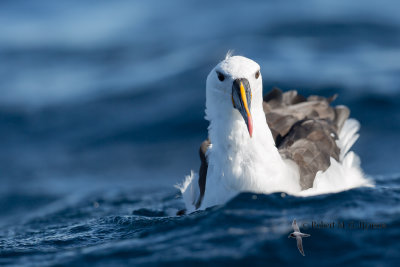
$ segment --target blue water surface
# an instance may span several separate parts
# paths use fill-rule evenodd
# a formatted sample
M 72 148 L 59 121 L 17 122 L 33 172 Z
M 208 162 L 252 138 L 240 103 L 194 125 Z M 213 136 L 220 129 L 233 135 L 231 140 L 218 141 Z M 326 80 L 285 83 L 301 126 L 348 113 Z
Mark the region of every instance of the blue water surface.
M 400 266 L 400 170 L 398 153 L 400 148 L 400 21 L 398 1 L 316 1 L 254 1 L 243 3 L 228 1 L 47 1 L 1 1 L 0 9 L 0 266 L 73 266 L 204 265 L 278 265 L 335 266 L 339 265 L 382 266 Z M 183 216 L 175 216 L 176 212 L 184 207 L 178 191 L 173 186 L 183 180 L 184 176 L 199 168 L 198 147 L 207 136 L 207 123 L 204 119 L 205 81 L 207 74 L 229 49 L 255 60 L 261 65 L 265 92 L 276 86 L 285 90 L 296 89 L 303 94 L 340 95 L 334 104 L 344 104 L 352 108 L 351 116 L 361 121 L 360 138 L 353 148 L 361 157 L 363 170 L 376 183 L 374 188 L 359 188 L 340 193 L 301 198 L 278 193 L 267 195 L 242 193 L 225 205 Z M 295 239 L 287 239 L 293 219 L 297 219 L 302 231 L 312 236 L 303 239 L 305 258 L 297 251 Z

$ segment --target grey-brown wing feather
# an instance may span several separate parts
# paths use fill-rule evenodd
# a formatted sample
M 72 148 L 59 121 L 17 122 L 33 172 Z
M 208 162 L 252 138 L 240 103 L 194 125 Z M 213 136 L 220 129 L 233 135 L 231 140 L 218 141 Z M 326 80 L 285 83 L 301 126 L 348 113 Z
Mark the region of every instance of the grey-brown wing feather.
M 337 97 L 326 98 L 318 96 L 311 96 L 307 98 L 297 94 L 294 90 L 283 93 L 278 89 L 274 89 L 264 97 L 263 106 L 267 121 L 273 135 L 276 144 L 282 157 L 293 160 L 298 165 L 300 174 L 300 185 L 303 190 L 312 187 L 317 172 L 326 170 L 330 165 L 330 157 L 339 160 L 340 150 L 336 143 L 337 138 L 344 123 L 349 115 L 349 109 L 344 106 L 333 107 L 329 104 Z
M 206 153 L 208 148 L 211 143 L 209 139 L 208 139 L 204 141 L 203 142 L 200 147 L 199 152 L 201 163 L 199 171 L 199 177 L 198 182 L 200 194 L 195 204 L 196 210 L 200 207 L 205 191 L 207 174 L 208 166 L 208 162 L 206 157 Z

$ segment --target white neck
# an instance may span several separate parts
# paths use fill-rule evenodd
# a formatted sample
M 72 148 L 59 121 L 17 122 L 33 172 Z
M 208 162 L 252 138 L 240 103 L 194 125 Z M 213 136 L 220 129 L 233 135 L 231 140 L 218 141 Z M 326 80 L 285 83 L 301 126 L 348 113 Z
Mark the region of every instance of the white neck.
M 267 191 L 272 180 L 279 180 L 282 175 L 282 171 L 284 168 L 284 163 L 277 149 L 269 127 L 268 127 L 261 103 L 257 105 L 252 106 L 251 112 L 253 117 L 253 136 L 251 139 L 245 123 L 238 110 L 233 109 L 231 114 L 211 117 L 206 114 L 210 121 L 209 132 L 209 137 L 212 143 L 211 153 L 209 153 L 209 163 L 211 172 L 207 179 L 207 183 L 212 182 L 208 179 L 220 179 L 225 186 L 233 190 L 242 191 Z

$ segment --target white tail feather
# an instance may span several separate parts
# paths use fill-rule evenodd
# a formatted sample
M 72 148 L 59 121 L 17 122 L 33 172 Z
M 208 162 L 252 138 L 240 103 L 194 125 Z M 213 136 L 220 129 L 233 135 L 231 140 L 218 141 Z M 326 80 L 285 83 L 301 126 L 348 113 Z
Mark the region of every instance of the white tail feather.
M 186 176 L 184 181 L 180 184 L 175 185 L 176 188 L 180 190 L 188 213 L 189 213 L 195 210 L 195 206 L 194 206 L 199 196 L 200 192 L 198 184 L 198 174 L 196 173 L 192 170 L 190 175 Z
M 339 135 L 339 140 L 338 138 L 337 144 L 341 151 L 340 152 L 340 161 L 342 162 L 344 159 L 346 155 L 350 150 L 350 149 L 359 137 L 359 134 L 357 133 L 360 128 L 360 124 L 357 120 L 353 119 L 348 119 L 344 124 L 344 125 Z

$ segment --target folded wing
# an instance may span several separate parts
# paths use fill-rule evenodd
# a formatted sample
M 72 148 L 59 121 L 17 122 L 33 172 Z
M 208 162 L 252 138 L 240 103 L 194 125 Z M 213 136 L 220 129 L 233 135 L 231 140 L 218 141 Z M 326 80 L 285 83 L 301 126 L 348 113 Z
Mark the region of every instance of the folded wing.
M 283 93 L 280 89 L 275 89 L 264 96 L 263 108 L 266 115 L 267 122 L 270 128 L 280 153 L 283 157 L 293 160 L 298 165 L 300 173 L 300 183 L 302 190 L 307 189 L 312 187 L 315 176 L 318 171 L 324 171 L 328 169 L 331 157 L 339 161 L 340 154 L 340 150 L 336 142 L 342 127 L 349 116 L 349 109 L 344 106 L 338 106 L 334 107 L 329 104 L 337 97 L 335 96 L 328 98 L 317 96 L 310 96 L 306 98 L 300 95 L 294 90 Z

